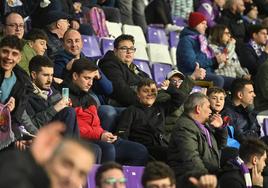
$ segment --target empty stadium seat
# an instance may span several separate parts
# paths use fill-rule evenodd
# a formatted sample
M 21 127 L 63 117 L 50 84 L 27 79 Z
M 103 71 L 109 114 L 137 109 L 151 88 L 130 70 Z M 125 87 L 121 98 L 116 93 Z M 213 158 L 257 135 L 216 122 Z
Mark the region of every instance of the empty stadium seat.
M 180 33 L 176 32 L 172 31 L 174 32 L 170 32 L 169 35 L 169 44 L 170 48 L 175 47 L 176 49 L 179 41 L 179 39 Z
M 92 59 L 97 59 L 101 57 L 102 55 L 101 51 L 100 50 L 99 44 L 96 36 L 92 36 L 82 35 L 83 44 L 83 48 L 82 51 L 85 55 L 87 57 L 94 58 Z
M 110 37 L 112 38 L 116 38 L 122 34 L 122 29 L 121 31 L 122 25 L 121 23 L 118 23 L 106 21 L 106 23 Z
M 178 17 L 173 17 L 172 20 L 173 18 L 173 23 L 178 26 L 182 26 L 183 27 L 187 26 L 187 22 L 184 18 Z
M 150 78 L 152 78 L 151 71 L 149 65 L 150 64 L 146 61 L 140 60 L 134 60 L 133 63 L 138 66 L 139 69 L 148 74 Z
M 148 55 L 150 60 L 151 64 L 156 63 L 165 63 L 171 65 L 172 65 L 172 61 L 170 55 L 169 50 L 167 45 L 155 44 L 150 44 L 150 42 L 147 46 Z
M 87 177 L 87 188 L 93 188 L 97 187 L 95 185 L 95 176 L 96 172 L 100 165 L 98 164 L 94 164 L 90 172 Z
M 165 30 L 163 28 L 148 26 L 147 33 L 147 39 L 148 43 L 153 43 L 165 45 L 168 45 L 168 38 L 167 38 Z
M 114 48 L 113 44 L 114 40 L 115 39 L 112 39 L 102 38 L 100 43 L 101 45 L 101 50 L 103 55 L 109 50 L 113 50 Z
M 168 73 L 172 70 L 172 66 L 168 64 L 156 63 L 154 64 L 152 64 L 152 71 L 153 77 L 158 86 L 166 79 L 167 72 Z
M 143 46 L 145 45 L 139 43 L 135 43 L 135 45 L 136 51 L 134 55 L 134 59 L 149 61 L 149 58 L 146 50 L 146 46 Z
M 147 45 L 146 41 L 142 28 L 138 26 L 124 24 L 122 29 L 124 34 L 128 34 L 133 36 L 135 40 L 135 44 L 141 44 L 145 46 Z

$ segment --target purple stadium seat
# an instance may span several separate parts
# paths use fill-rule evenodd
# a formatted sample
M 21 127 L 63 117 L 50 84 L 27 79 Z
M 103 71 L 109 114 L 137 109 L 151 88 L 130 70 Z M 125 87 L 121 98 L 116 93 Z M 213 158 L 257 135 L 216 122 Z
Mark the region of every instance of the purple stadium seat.
M 85 55 L 87 57 L 94 58 L 92 59 L 97 59 L 101 57 L 102 56 L 99 45 L 98 40 L 96 36 L 92 36 L 82 35 L 83 45 L 83 47 L 82 51 Z
M 95 188 L 95 174 L 97 170 L 100 165 L 96 164 L 95 164 L 87 177 L 87 188 Z
M 149 65 L 147 61 L 139 60 L 134 60 L 134 62 L 133 63 L 138 66 L 139 69 L 148 74 L 150 78 L 152 78 L 151 71 Z
M 103 55 L 109 50 L 113 50 L 114 47 L 113 46 L 114 39 L 112 39 L 102 38 L 101 41 L 101 50 Z
M 158 86 L 163 82 L 166 78 L 167 73 L 171 71 L 172 70 L 172 66 L 170 64 L 154 63 L 156 64 L 152 64 L 152 71 L 154 79 Z
M 170 48 L 175 47 L 176 49 L 179 41 L 179 37 L 180 33 L 173 31 L 174 32 L 170 32 L 169 35 L 169 42 Z
M 178 17 L 173 17 L 173 23 L 178 26 L 185 26 L 183 27 L 187 26 L 187 22 L 184 18 Z
M 268 136 L 268 118 L 264 118 L 263 123 L 262 129 L 263 129 L 264 136 Z
M 159 28 L 150 26 L 148 26 L 147 33 L 147 37 L 148 43 L 154 43 L 159 44 L 168 45 L 168 40 L 164 29 L 163 28 Z
M 123 166 L 124 173 L 126 178 L 127 178 L 127 186 L 125 187 L 134 188 L 142 188 L 141 182 L 141 178 L 143 173 L 144 167 L 138 166 Z

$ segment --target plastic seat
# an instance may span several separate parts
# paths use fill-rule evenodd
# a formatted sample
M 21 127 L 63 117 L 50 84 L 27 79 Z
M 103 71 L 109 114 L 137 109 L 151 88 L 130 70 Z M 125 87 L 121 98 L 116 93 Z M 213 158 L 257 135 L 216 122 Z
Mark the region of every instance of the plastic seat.
M 174 32 L 170 32 L 169 35 L 169 44 L 170 48 L 171 48 L 175 47 L 176 49 L 179 41 L 180 35 L 180 33 L 173 31 Z
M 106 23 L 110 37 L 112 38 L 116 38 L 122 34 L 122 29 L 121 31 L 122 25 L 121 23 L 118 23 L 106 21 Z
M 173 23 L 178 26 L 182 26 L 183 27 L 187 26 L 187 22 L 184 18 L 178 17 L 173 17 L 172 20 L 173 18 Z
M 84 56 L 89 57 L 93 59 L 97 59 L 101 57 L 102 56 L 99 45 L 98 41 L 96 36 L 90 36 L 82 35 L 83 45 L 83 47 L 82 52 L 86 55 Z
M 147 44 L 142 28 L 138 26 L 136 26 L 124 24 L 122 28 L 122 30 L 124 34 L 128 34 L 133 36 L 135 40 L 135 44 L 141 44 L 145 46 L 147 45 Z
M 149 43 L 147 46 L 148 55 L 151 63 L 164 63 L 172 65 L 172 61 L 170 55 L 169 50 L 167 45 L 155 44 Z
M 96 164 L 94 164 L 90 172 L 87 177 L 87 188 L 93 188 L 97 187 L 95 185 L 95 174 L 100 165 Z
M 156 63 L 154 64 L 152 64 L 152 71 L 153 77 L 158 86 L 165 80 L 168 73 L 172 70 L 172 66 L 168 64 Z
M 165 45 L 168 45 L 168 40 L 164 29 L 163 28 L 151 27 L 153 26 L 148 26 L 147 33 L 147 37 L 148 43 L 153 43 Z
M 124 174 L 127 179 L 127 186 L 125 187 L 134 188 L 142 188 L 143 186 L 141 184 L 141 178 L 143 173 L 144 167 L 140 166 L 123 166 Z
M 114 39 L 112 39 L 102 38 L 101 41 L 100 45 L 101 43 L 101 49 L 103 56 L 107 51 L 112 50 L 114 49 L 113 43 L 114 41 Z
M 138 66 L 139 69 L 148 74 L 150 78 L 152 78 L 151 71 L 149 65 L 147 61 L 139 60 L 134 60 L 133 63 Z
M 149 58 L 146 50 L 146 46 L 143 46 L 145 45 L 139 43 L 135 43 L 135 45 L 136 51 L 134 55 L 134 59 L 145 60 L 145 61 L 149 61 Z

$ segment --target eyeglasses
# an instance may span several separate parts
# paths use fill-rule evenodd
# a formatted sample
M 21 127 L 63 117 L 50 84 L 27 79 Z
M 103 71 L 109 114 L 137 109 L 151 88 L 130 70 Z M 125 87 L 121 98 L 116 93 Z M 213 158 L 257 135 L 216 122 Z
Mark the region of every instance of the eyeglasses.
M 19 24 L 14 23 L 10 24 L 6 24 L 6 26 L 13 28 L 23 29 L 24 28 L 24 24 Z
M 107 178 L 103 180 L 103 183 L 107 185 L 113 185 L 117 183 L 124 185 L 127 181 L 127 179 L 125 178 L 118 178 L 118 179 L 111 177 L 112 178 Z
M 136 48 L 133 47 L 129 48 L 125 46 L 118 48 L 120 50 L 124 52 L 128 52 L 133 53 L 136 51 Z
M 184 81 L 182 80 L 175 80 L 172 79 L 169 81 L 173 84 L 180 84 Z
M 146 188 L 170 188 L 174 185 L 171 184 L 167 185 L 169 184 L 155 185 L 154 184 L 146 186 Z

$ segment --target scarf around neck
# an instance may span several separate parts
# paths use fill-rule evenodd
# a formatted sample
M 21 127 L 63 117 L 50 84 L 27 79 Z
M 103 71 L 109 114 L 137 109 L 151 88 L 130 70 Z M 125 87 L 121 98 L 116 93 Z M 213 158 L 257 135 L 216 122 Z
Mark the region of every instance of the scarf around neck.
M 34 88 L 34 89 L 33 93 L 46 100 L 47 100 L 49 96 L 51 96 L 53 92 L 52 91 L 51 89 L 47 91 L 48 90 L 42 90 L 33 83 L 32 84 Z
M 250 40 L 249 43 L 249 44 L 254 50 L 258 57 L 262 55 L 262 51 L 263 52 L 265 47 L 257 44 L 254 40 Z
M 208 144 L 211 149 L 212 147 L 212 145 L 211 136 L 207 128 L 202 124 L 196 121 L 194 121 L 195 123 L 201 131 L 205 136 Z

